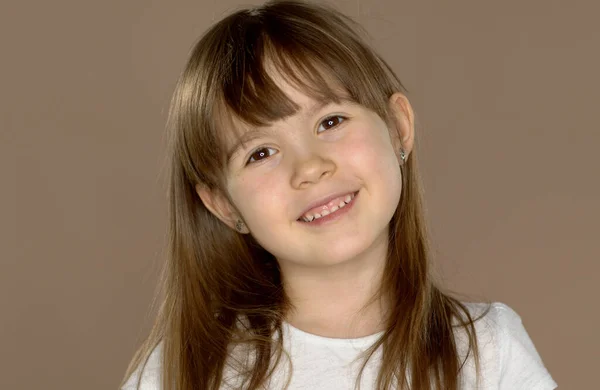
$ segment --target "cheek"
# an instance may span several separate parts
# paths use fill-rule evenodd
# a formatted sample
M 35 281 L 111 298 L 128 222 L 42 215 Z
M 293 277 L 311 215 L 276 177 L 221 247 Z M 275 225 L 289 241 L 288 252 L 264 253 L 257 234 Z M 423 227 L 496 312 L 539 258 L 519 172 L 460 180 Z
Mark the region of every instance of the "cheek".
M 284 181 L 278 175 L 257 175 L 251 178 L 240 180 L 235 187 L 235 200 L 243 214 L 253 219 L 266 219 L 265 216 L 271 216 L 276 213 L 281 213 L 283 205 L 282 204 L 285 198 L 284 189 L 281 183 Z
M 388 138 L 377 128 L 370 128 L 360 133 L 360 136 L 354 138 L 344 145 L 343 152 L 346 160 L 355 167 L 361 168 L 373 172 L 379 172 L 386 171 L 393 167 L 396 161 L 393 148 Z

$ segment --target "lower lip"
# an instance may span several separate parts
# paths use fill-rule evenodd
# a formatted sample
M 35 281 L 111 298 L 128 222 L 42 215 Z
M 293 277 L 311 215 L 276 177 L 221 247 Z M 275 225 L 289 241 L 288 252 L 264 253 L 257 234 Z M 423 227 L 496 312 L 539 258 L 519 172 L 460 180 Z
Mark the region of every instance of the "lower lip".
M 314 220 L 311 222 L 307 222 L 300 220 L 297 221 L 305 225 L 316 227 L 328 224 L 338 220 L 348 213 L 353 208 L 358 196 L 359 192 L 356 192 L 351 202 L 347 204 L 343 207 L 332 213 L 318 219 Z

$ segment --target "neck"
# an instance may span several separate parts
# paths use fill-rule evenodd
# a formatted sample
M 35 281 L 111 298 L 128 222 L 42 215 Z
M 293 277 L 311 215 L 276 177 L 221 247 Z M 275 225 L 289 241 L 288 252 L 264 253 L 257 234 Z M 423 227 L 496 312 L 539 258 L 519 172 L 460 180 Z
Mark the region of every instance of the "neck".
M 291 325 L 303 331 L 325 337 L 338 338 L 355 338 L 367 336 L 382 331 L 385 327 L 384 318 L 388 305 L 387 300 L 380 297 L 373 300 L 381 283 L 387 251 L 387 239 L 375 244 L 367 252 L 338 264 L 319 268 L 302 266 L 286 262 L 281 267 L 286 293 L 291 301 L 293 308 L 286 319 Z

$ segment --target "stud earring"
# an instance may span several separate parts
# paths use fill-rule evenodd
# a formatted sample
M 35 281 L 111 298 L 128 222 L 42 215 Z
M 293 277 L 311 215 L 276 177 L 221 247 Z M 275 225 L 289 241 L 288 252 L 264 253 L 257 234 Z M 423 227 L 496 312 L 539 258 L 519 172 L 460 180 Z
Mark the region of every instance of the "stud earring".
M 400 151 L 400 157 L 402 161 L 400 165 L 403 165 L 405 163 L 406 159 L 406 154 L 404 150 L 404 149 L 401 148 Z
M 237 230 L 241 232 L 243 228 L 244 224 L 241 220 L 237 219 L 239 220 L 237 220 L 235 225 L 236 229 Z

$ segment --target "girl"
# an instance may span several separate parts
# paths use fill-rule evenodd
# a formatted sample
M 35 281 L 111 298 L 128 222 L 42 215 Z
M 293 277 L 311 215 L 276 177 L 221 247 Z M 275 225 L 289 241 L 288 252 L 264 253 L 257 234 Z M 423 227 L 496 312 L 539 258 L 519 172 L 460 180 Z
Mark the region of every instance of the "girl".
M 259 7 L 238 11 L 215 24 L 196 45 L 176 87 L 169 118 L 170 182 L 170 226 L 169 257 L 162 281 L 163 299 L 153 331 L 130 363 L 122 389 L 502 389 L 552 389 L 556 387 L 516 313 L 503 303 L 466 303 L 442 290 L 433 276 L 429 258 L 415 154 L 414 114 L 401 83 L 387 64 L 355 33 L 360 28 L 351 20 L 326 6 L 292 1 L 271 1 Z

